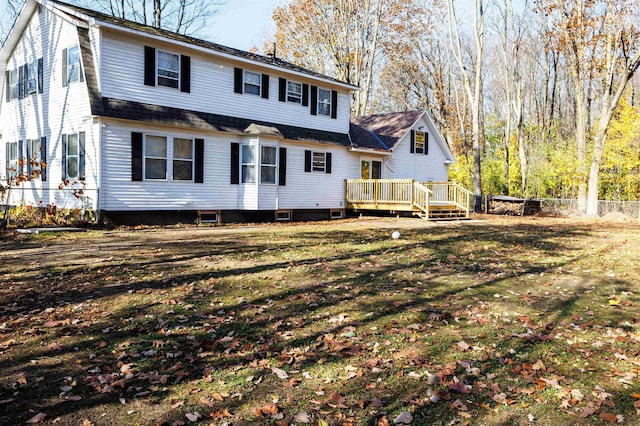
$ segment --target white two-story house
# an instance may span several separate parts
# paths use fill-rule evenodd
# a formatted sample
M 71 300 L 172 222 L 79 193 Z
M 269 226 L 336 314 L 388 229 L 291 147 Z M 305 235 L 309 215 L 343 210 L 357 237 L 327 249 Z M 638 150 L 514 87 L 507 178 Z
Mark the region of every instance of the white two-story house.
M 383 116 L 361 117 L 350 123 L 350 97 L 356 87 L 270 56 L 262 56 L 162 30 L 51 0 L 27 0 L 0 53 L 0 71 L 6 76 L 0 84 L 0 158 L 6 159 L 0 177 L 4 183 L 19 174 L 29 178 L 11 191 L 10 204 L 92 209 L 117 222 L 157 221 L 161 218 L 202 218 L 233 220 L 253 219 L 264 215 L 286 219 L 341 217 L 346 206 L 346 179 L 408 178 L 423 181 L 447 180 L 447 166 L 454 158 L 426 113 L 420 111 Z

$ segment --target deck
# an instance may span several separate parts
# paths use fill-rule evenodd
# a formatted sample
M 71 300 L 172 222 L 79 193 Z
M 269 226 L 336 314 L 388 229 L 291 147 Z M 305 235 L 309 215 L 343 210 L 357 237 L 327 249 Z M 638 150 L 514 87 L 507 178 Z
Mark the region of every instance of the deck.
M 464 219 L 470 218 L 472 194 L 467 190 L 452 182 L 418 182 L 413 180 L 387 179 L 359 179 L 355 180 L 346 180 L 346 207 L 355 210 L 376 210 L 394 212 L 409 212 L 429 220 Z

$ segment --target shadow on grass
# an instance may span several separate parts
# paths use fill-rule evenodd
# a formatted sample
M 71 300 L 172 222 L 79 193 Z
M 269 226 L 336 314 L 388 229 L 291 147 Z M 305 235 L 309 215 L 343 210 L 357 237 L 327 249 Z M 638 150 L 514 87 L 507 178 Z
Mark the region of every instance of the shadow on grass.
M 10 257 L 0 270 L 4 280 L 17 269 L 20 273 L 0 294 L 5 337 L 30 333 L 26 347 L 11 346 L 2 353 L 1 393 L 3 421 L 23 422 L 41 410 L 52 418 L 83 415 L 95 421 L 106 405 L 119 412 L 121 399 L 146 401 L 165 423 L 184 418 L 185 410 L 215 413 L 227 409 L 244 415 L 233 424 L 258 421 L 251 410 L 279 391 L 281 409 L 332 412 L 331 422 L 353 419 L 368 425 L 377 417 L 411 408 L 417 420 L 446 423 L 466 411 L 507 424 L 519 423 L 529 413 L 492 412 L 496 405 L 489 377 L 511 378 L 524 388 L 532 385 L 531 378 L 513 372 L 515 362 L 530 361 L 527 354 L 542 355 L 555 328 L 575 328 L 602 278 L 566 272 L 582 259 L 576 240 L 594 238 L 592 227 L 519 224 L 509 227 L 469 224 L 455 228 L 416 228 L 403 230 L 403 240 L 390 242 L 387 229 L 337 231 L 282 229 L 273 235 L 263 228 L 251 233 L 197 232 L 184 242 L 179 231 L 167 238 L 138 236 L 134 238 L 60 242 L 32 239 L 16 243 L 2 241 L 4 252 L 26 251 L 38 255 L 38 265 L 23 268 L 20 256 Z M 545 296 L 546 286 L 538 282 L 541 274 L 578 279 L 578 285 Z M 283 381 L 272 374 L 271 366 L 292 372 L 308 371 L 315 389 L 299 382 L 283 388 Z M 597 320 L 603 328 L 634 319 L 622 309 Z M 232 394 L 204 405 L 199 398 L 190 398 L 190 388 L 198 388 L 197 395 Z M 606 288 L 631 292 L 631 281 L 620 279 L 608 281 Z M 539 320 L 514 320 L 505 314 L 522 309 Z M 475 391 L 459 395 L 454 383 L 461 380 Z M 442 375 L 437 386 L 424 381 L 425 373 Z M 570 345 L 554 341 L 560 352 L 574 353 Z M 185 399 L 185 407 L 172 407 L 171 397 Z M 460 350 L 460 340 L 484 349 Z M 361 373 L 349 378 L 347 364 Z M 536 399 L 524 392 L 523 401 L 533 404 Z M 441 404 L 429 401 L 434 392 Z M 545 369 L 537 379 L 554 373 Z M 336 391 L 345 399 L 329 398 Z M 610 399 L 624 398 L 621 391 Z M 86 264 L 75 265 L 74 256 Z

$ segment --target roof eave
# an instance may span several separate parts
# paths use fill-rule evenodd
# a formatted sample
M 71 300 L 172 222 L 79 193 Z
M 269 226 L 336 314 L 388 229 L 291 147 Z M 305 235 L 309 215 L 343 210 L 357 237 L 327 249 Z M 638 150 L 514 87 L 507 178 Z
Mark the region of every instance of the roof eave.
M 391 156 L 393 153 L 389 151 L 379 150 L 380 149 L 367 148 L 353 147 L 348 150 L 351 152 L 356 152 L 374 154 L 380 155 Z

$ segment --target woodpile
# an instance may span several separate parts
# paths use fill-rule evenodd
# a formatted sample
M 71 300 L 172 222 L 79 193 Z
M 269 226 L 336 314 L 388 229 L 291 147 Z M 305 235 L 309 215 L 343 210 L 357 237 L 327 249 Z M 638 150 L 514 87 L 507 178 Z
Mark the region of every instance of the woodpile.
M 488 212 L 492 214 L 509 215 L 517 216 L 534 215 L 541 212 L 541 205 L 539 200 L 529 199 L 525 199 L 503 196 L 497 196 L 495 197 L 490 197 L 489 202 L 489 207 Z

